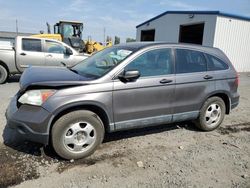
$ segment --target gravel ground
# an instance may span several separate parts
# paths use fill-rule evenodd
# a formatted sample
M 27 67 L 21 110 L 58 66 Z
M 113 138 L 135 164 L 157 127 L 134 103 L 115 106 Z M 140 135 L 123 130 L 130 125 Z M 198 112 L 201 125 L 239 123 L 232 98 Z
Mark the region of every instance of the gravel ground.
M 171 125 L 165 125 L 151 128 L 121 132 L 106 135 L 105 141 L 100 147 L 92 156 L 85 159 L 74 161 L 64 161 L 58 158 L 50 148 L 43 148 L 39 145 L 23 142 L 12 132 L 5 128 L 6 122 L 4 114 L 10 99 L 14 95 L 18 89 L 18 77 L 13 78 L 10 82 L 0 86 L 0 132 L 4 135 L 0 139 L 0 187 L 11 186 L 28 188 L 37 187 L 150 187 L 250 187 L 250 78 L 250 74 L 240 74 L 240 84 L 239 91 L 241 96 L 240 100 L 240 104 L 230 115 L 226 117 L 221 127 L 215 131 L 211 132 L 201 132 L 194 127 L 191 122 Z

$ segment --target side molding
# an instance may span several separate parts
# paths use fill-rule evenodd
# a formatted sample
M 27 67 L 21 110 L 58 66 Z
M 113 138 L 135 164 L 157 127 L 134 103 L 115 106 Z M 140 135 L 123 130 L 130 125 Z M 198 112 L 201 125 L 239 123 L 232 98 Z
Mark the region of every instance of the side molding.
M 197 118 L 198 118 L 199 114 L 199 111 L 190 111 L 192 112 L 187 112 L 175 114 L 173 116 L 173 122 L 179 122 L 189 120 L 193 120 Z
M 127 130 L 135 128 L 141 128 L 163 124 L 167 124 L 171 123 L 184 121 L 188 120 L 192 120 L 196 119 L 199 115 L 199 111 L 190 111 L 192 112 L 177 113 L 179 114 L 169 115 L 164 115 L 152 117 L 137 119 L 124 121 L 118 122 L 114 124 L 110 124 L 110 132 L 118 131 L 123 130 Z
M 125 121 L 115 123 L 115 131 L 124 130 L 126 130 L 136 128 L 141 128 L 156 125 L 167 123 L 171 123 L 172 121 L 172 115 L 160 115 L 162 116 L 151 117 L 139 119 L 137 119 Z

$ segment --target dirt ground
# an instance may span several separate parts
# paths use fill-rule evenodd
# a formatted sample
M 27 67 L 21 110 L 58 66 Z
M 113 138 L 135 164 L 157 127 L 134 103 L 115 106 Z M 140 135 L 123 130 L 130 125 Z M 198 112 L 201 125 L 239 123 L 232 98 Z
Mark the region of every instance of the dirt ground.
M 13 78 L 10 82 L 0 86 L 0 132 L 2 136 L 0 139 L 0 188 L 10 186 L 27 188 L 40 187 L 48 188 L 49 187 L 110 187 L 198 187 L 250 187 L 250 74 L 244 73 L 240 74 L 240 84 L 239 91 L 241 96 L 240 100 L 240 104 L 230 115 L 226 117 L 221 127 L 213 132 L 201 132 L 194 127 L 192 123 L 188 122 L 177 124 L 157 126 L 157 127 L 114 133 L 106 135 L 105 141 L 95 153 L 90 158 L 74 161 L 64 161 L 58 158 L 50 148 L 42 148 L 40 145 L 24 142 L 17 137 L 14 132 L 6 128 L 6 122 L 4 114 L 10 99 L 18 89 L 18 77 Z

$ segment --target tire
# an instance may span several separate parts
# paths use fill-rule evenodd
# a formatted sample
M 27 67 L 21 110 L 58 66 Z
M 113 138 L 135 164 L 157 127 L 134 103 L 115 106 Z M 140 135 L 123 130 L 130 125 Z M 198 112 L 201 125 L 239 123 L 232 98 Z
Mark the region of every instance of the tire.
M 0 65 L 0 84 L 1 84 L 5 83 L 8 77 L 8 72 L 4 66 Z
M 196 126 L 200 129 L 204 131 L 210 131 L 214 130 L 219 127 L 223 120 L 224 120 L 226 109 L 224 101 L 219 97 L 212 97 L 208 99 L 207 100 L 203 105 L 200 111 L 200 114 L 197 120 L 194 122 Z
M 51 137 L 52 145 L 56 153 L 61 157 L 68 160 L 73 159 L 78 159 L 86 157 L 92 154 L 103 141 L 104 133 L 104 126 L 100 118 L 94 113 L 90 111 L 86 110 L 77 110 L 64 115 L 58 119 L 55 123 L 52 128 Z

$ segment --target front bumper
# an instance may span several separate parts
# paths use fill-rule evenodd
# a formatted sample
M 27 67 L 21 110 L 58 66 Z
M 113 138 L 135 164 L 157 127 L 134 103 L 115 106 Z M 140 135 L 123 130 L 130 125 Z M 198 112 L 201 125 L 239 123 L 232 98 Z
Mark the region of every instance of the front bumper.
M 50 118 L 51 120 L 51 115 L 48 111 L 43 108 L 38 106 L 26 105 L 21 105 L 18 109 L 17 105 L 17 101 L 16 97 L 13 97 L 7 109 L 6 113 L 7 125 L 11 128 L 16 130 L 24 140 L 31 141 L 44 144 L 47 145 L 49 142 L 49 130 L 48 128 Z

